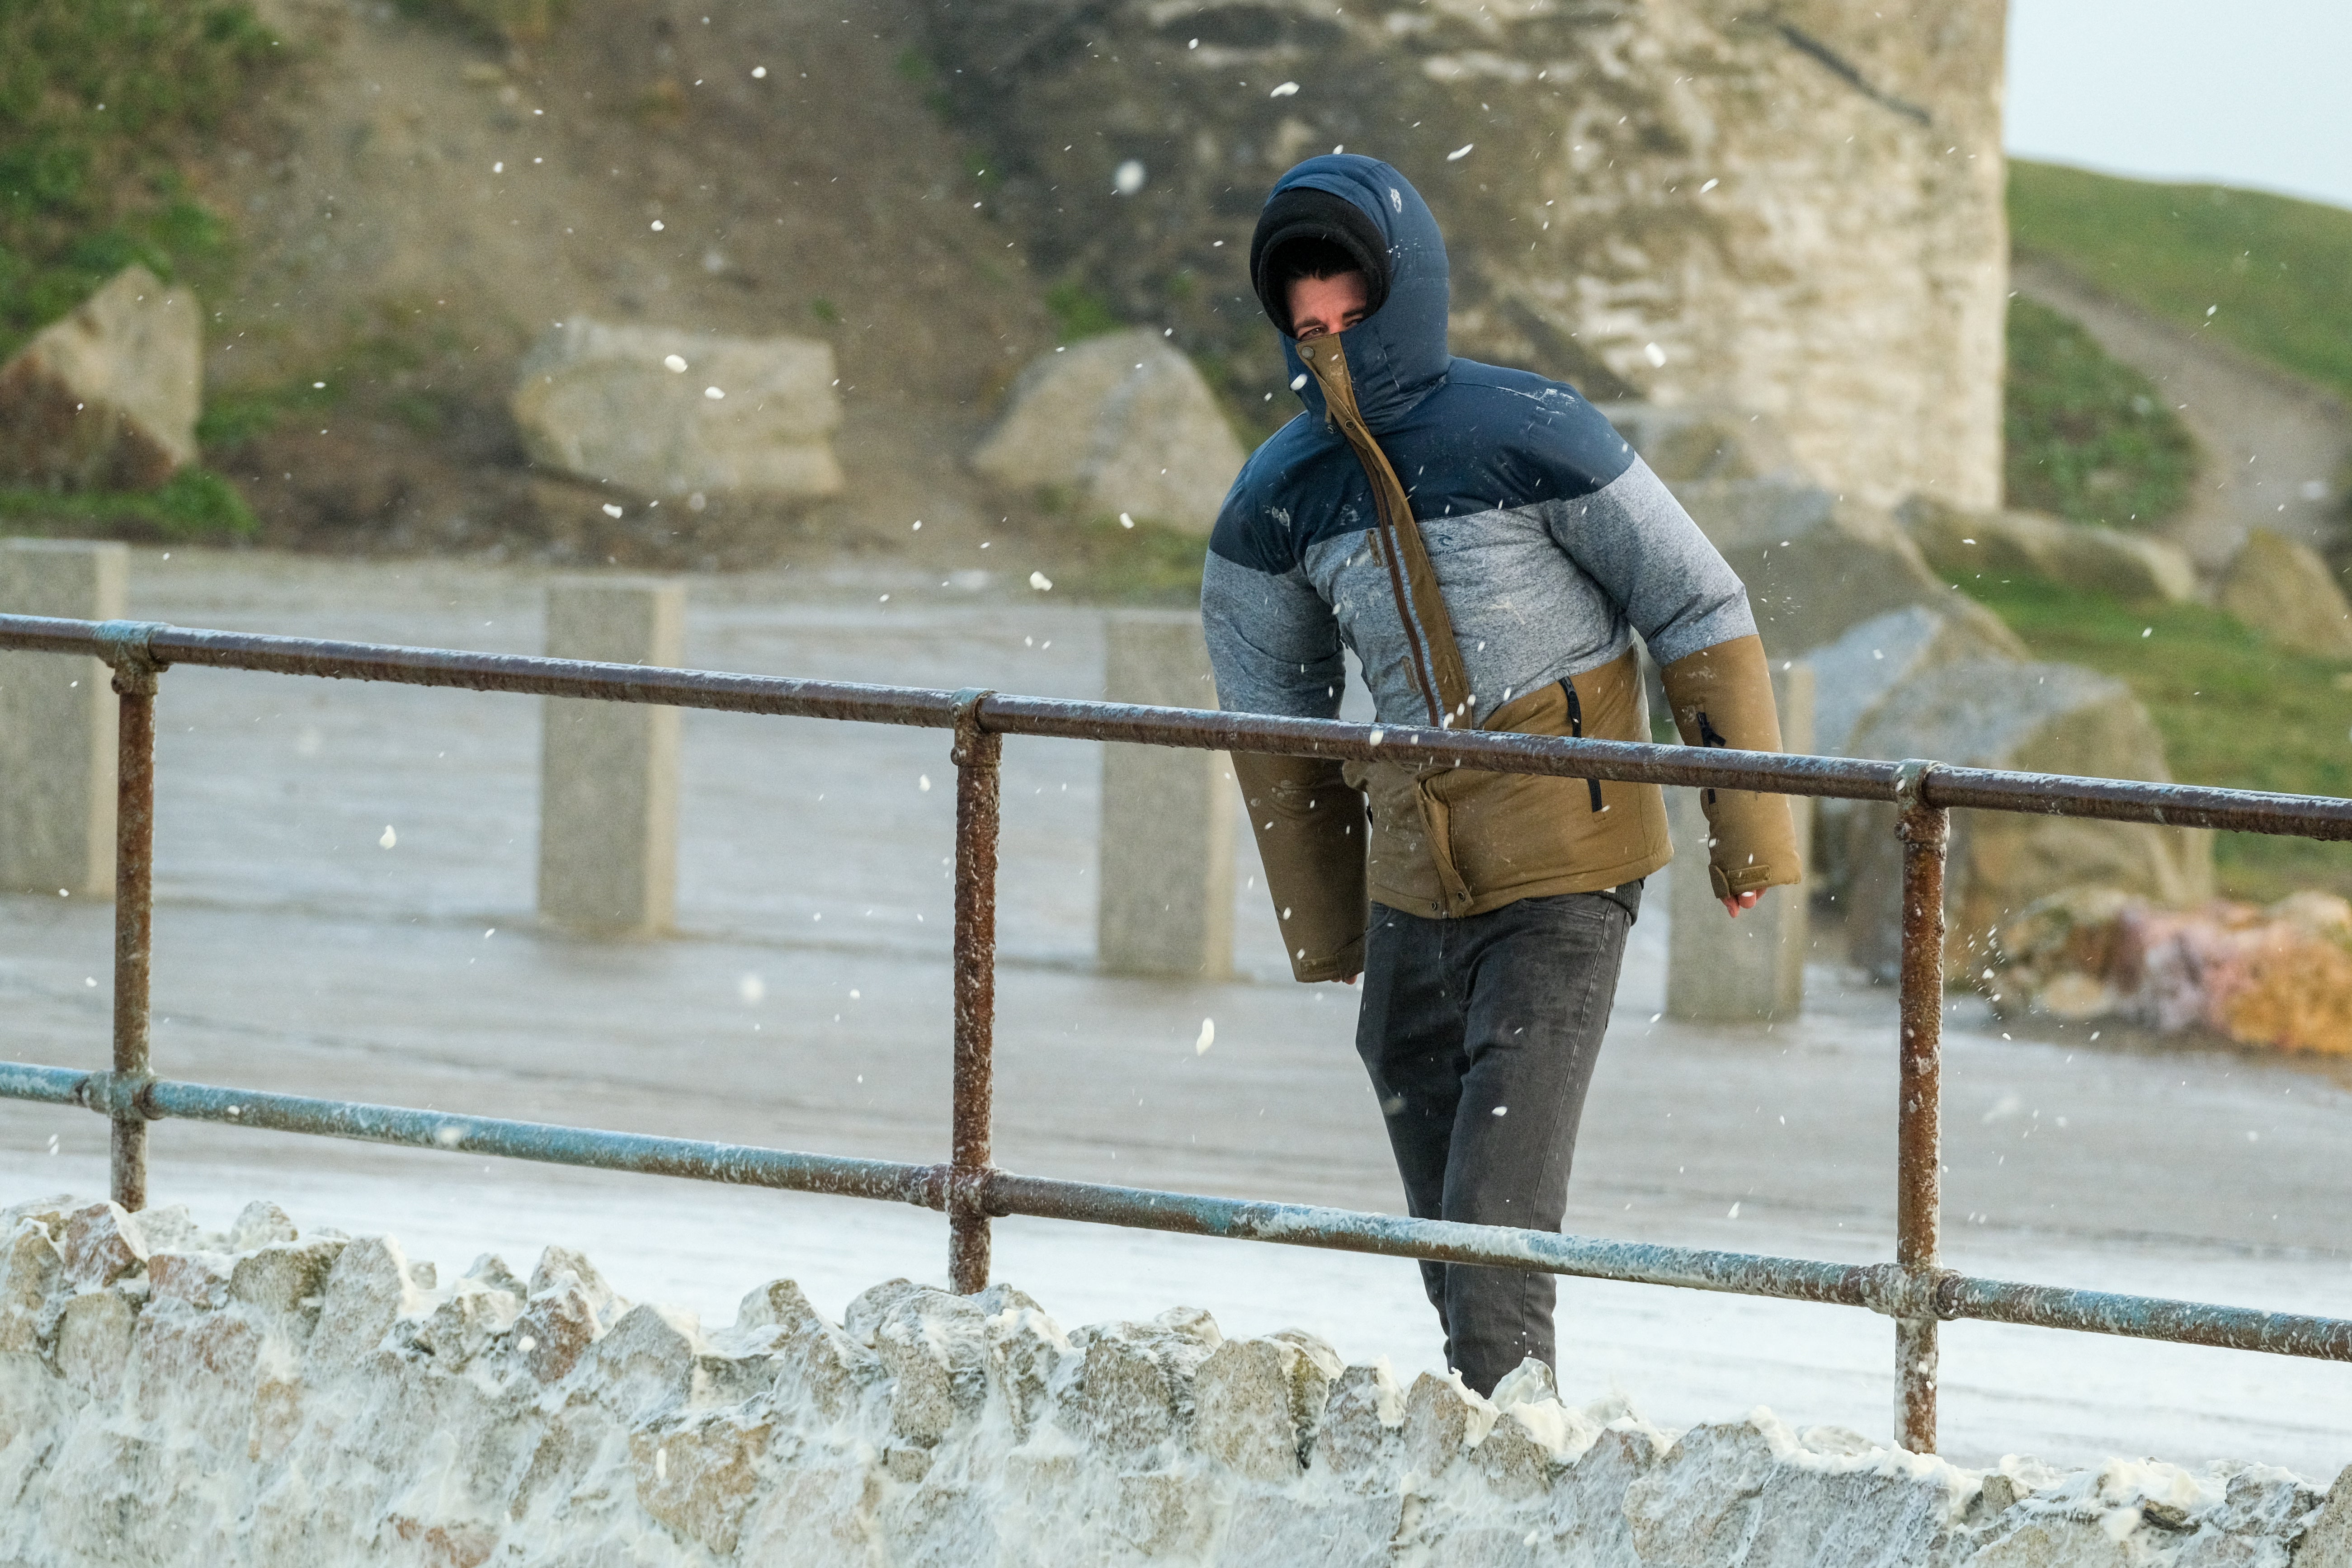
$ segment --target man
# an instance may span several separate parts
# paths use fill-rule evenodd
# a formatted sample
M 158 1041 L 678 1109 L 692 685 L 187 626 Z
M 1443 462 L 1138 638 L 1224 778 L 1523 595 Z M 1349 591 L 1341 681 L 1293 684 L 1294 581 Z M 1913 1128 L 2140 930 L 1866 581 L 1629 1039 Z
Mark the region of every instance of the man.
M 1675 721 L 1685 742 L 1773 752 L 1780 742 L 1766 665 L 1742 584 L 1663 485 L 1589 403 L 1559 383 L 1447 355 L 1447 258 L 1433 216 L 1400 173 L 1366 156 L 1330 155 L 1303 162 L 1280 179 L 1260 216 L 1249 264 L 1306 410 L 1258 449 L 1235 482 L 1210 541 L 1202 609 L 1222 707 L 1291 716 L 1337 717 L 1348 647 L 1359 656 L 1381 722 L 1648 741 L 1633 631 L 1659 662 Z M 1575 1134 L 1643 879 L 1671 858 L 1662 795 L 1655 786 L 1427 767 L 1404 757 L 1370 765 L 1240 754 L 1234 761 L 1297 979 L 1365 983 L 1357 1036 L 1414 1215 L 1548 1230 L 1560 1227 Z M 1553 1277 L 1535 1272 L 1423 1263 L 1451 1363 L 1482 1394 L 1527 1357 L 1553 1362 Z M 1785 798 L 1710 790 L 1708 862 L 1717 894 L 1733 915 L 1800 874 Z

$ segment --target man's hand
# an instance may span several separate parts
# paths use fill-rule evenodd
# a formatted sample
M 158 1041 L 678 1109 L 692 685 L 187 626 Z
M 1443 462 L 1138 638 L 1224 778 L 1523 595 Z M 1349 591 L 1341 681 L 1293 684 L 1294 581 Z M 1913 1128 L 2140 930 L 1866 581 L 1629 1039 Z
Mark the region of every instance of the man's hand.
M 1721 901 L 1728 916 L 1735 919 L 1744 910 L 1755 908 L 1759 900 L 1763 889 L 1742 893 L 1734 898 L 1725 898 Z

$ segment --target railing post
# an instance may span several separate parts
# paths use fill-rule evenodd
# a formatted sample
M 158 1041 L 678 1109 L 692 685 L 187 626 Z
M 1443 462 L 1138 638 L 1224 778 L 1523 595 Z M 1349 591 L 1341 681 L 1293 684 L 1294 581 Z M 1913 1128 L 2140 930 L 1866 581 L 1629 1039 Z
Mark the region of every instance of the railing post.
M 1940 1185 L 1940 1026 L 1944 992 L 1945 880 L 1948 823 L 1947 811 L 1925 801 L 1925 784 L 1934 763 L 1911 760 L 1901 764 L 1896 782 L 1897 831 L 1903 852 L 1899 1011 L 1898 1173 L 1896 1262 L 1910 1276 L 1905 1294 L 1913 1311 L 1895 1318 L 1897 1368 L 1895 1436 L 1898 1447 L 1916 1453 L 1933 1453 L 1937 1445 L 1937 1324 L 1934 1305 L 1938 1254 Z
M 111 685 L 118 696 L 114 990 L 112 1015 L 112 1064 L 117 1084 L 136 1084 L 150 1075 L 150 996 L 154 788 L 154 706 L 160 668 L 145 649 L 150 626 L 110 621 L 100 629 L 107 661 L 114 670 Z M 117 1095 L 110 1126 L 110 1197 L 125 1210 L 142 1210 L 147 1202 L 147 1121 L 133 1099 Z
M 992 1157 L 993 977 L 1002 738 L 982 729 L 981 706 L 992 693 L 970 689 L 958 694 L 951 759 L 958 770 L 954 903 L 953 1099 L 950 1166 L 945 1201 L 950 1225 L 949 1288 L 961 1295 L 986 1289 L 990 1272 L 990 1223 L 985 1205 L 985 1185 Z

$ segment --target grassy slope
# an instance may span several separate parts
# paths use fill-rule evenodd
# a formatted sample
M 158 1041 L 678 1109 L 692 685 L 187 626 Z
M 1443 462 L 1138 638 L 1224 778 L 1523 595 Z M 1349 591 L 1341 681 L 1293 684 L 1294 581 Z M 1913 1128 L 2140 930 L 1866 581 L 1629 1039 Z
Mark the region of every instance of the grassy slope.
M 2225 613 L 2199 605 L 2135 605 L 2030 578 L 1962 583 L 1961 587 L 2002 616 L 2039 658 L 2089 667 L 2123 679 L 2145 703 L 2164 737 L 2173 776 L 2179 780 L 2222 786 L 2340 796 L 2352 794 L 2352 689 L 2338 683 L 2352 667 L 2284 652 Z M 2223 892 L 2266 902 L 2298 888 L 2321 887 L 2352 896 L 2352 845 L 2224 833 L 2216 845 Z
M 124 266 L 141 263 L 165 279 L 191 278 L 203 288 L 230 263 L 230 237 L 224 221 L 189 195 L 180 167 L 204 132 L 216 126 L 278 63 L 281 47 L 244 3 L 156 5 L 150 0 L 0 0 L 0 360 L 12 354 L 38 329 L 59 318 Z M 143 530 L 172 538 L 250 531 L 253 517 L 227 483 L 198 469 L 143 496 L 54 498 L 26 487 L 0 487 L 0 524 L 108 532 Z
M 2186 502 L 2200 460 L 2195 440 L 2145 375 L 2108 356 L 2085 329 L 2056 310 L 2020 295 L 2008 301 L 2004 396 L 2005 500 L 2011 507 L 2051 512 L 2076 521 L 2146 531 L 2177 512 Z
M 2008 205 L 2013 245 L 2064 262 L 2102 289 L 2179 325 L 2203 327 L 2245 352 L 2352 396 L 2352 210 L 2260 193 L 2215 186 L 2158 184 L 2019 160 L 2011 163 Z

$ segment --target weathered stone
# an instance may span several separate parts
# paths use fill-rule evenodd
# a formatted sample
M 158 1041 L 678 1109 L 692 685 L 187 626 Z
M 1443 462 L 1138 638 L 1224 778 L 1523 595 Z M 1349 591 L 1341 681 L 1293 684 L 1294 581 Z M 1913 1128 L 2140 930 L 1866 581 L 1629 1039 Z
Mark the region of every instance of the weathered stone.
M 1234 838 L 1238 795 L 1228 757 L 1223 752 L 1115 744 L 1104 748 L 1097 879 L 1097 958 L 1107 973 L 1224 979 L 1233 972 Z M 1126 612 L 1107 618 L 1105 700 L 1113 702 L 1214 710 L 1217 701 L 1199 615 L 1191 613 Z
M 2338 1472 L 2327 1493 L 2325 1505 L 2306 1524 L 2294 1554 L 2295 1568 L 2352 1568 L 2352 1464 Z
M 187 288 L 164 285 L 143 267 L 134 265 L 119 273 L 63 319 L 40 331 L 0 370 L 0 479 L 66 489 L 143 489 L 158 484 L 197 456 L 194 428 L 200 409 L 201 326 L 197 303 Z
M 1538 1496 L 1549 1488 L 1554 1472 L 1575 1462 L 1597 1439 L 1600 1428 L 1581 1413 L 1565 1408 L 1556 1397 L 1517 1399 L 1500 1408 L 1495 1424 L 1472 1453 L 1473 1465 L 1496 1496 L 1511 1500 Z
M 575 1286 L 593 1311 L 601 1329 L 609 1326 L 628 1305 L 619 1298 L 590 1260 L 572 1247 L 552 1245 L 544 1248 L 528 1282 L 528 1293 L 534 1297 L 569 1282 Z
M 1314 1463 L 1346 1479 L 1365 1476 L 1385 1468 L 1401 1445 L 1405 1411 L 1404 1395 L 1397 1386 L 1385 1356 L 1368 1365 L 1348 1366 L 1330 1384 L 1315 1446 Z
M 110 1289 L 87 1291 L 68 1300 L 57 1328 L 55 1355 L 58 1370 L 66 1382 L 98 1401 L 111 1401 L 119 1392 L 132 1344 L 137 1309 L 122 1290 Z
M 2290 1562 L 2308 1565 L 2315 1561 L 2308 1531 L 2322 1515 L 2324 1495 L 2287 1470 L 2253 1465 L 2229 1478 L 2221 1504 L 2205 1510 L 2175 1558 L 2176 1568 L 2289 1568 Z
M 1065 1359 L 1073 1354 L 1071 1344 L 1054 1321 L 1034 1304 L 1003 1306 L 992 1312 L 989 1309 L 1012 1299 L 1027 1303 L 1028 1298 L 1006 1287 L 992 1287 L 978 1299 L 987 1317 L 990 1379 L 1006 1411 L 1017 1438 L 1024 1441 L 1046 1409 L 1053 1383 Z
M 681 1405 L 690 1394 L 700 1337 L 696 1318 L 684 1310 L 645 1302 L 629 1309 L 589 1350 L 575 1382 L 586 1394 L 625 1421 L 640 1422 Z
M 100 660 L 25 652 L 0 653 L 0 890 L 79 897 L 110 897 L 114 884 L 119 710 L 108 669 Z M 121 543 L 84 541 L 0 540 L 0 613 L 89 620 L 116 619 L 125 615 L 129 551 Z
M 845 1418 L 859 1405 L 866 1392 L 885 1376 L 879 1358 L 817 1312 L 793 1281 L 779 1280 L 759 1288 L 745 1297 L 739 1310 L 738 1333 L 761 1332 L 767 1336 L 778 1364 L 777 1384 L 780 1396 L 804 1398 L 830 1422 Z
M 1845 755 L 1855 730 L 1892 691 L 1925 670 L 1959 662 L 2022 660 L 2029 656 L 2018 639 L 1997 621 L 1991 623 L 2000 635 L 1990 635 L 1983 619 L 1916 603 L 1882 614 L 1851 626 L 1834 640 L 1809 650 L 1801 657 L 1814 671 L 1815 700 L 1814 747 L 1821 754 Z
M 362 1237 L 343 1247 L 328 1271 L 318 1324 L 306 1347 L 306 1362 L 316 1376 L 343 1373 L 373 1353 L 400 1318 L 418 1313 L 425 1305 L 412 1280 L 408 1264 L 396 1241 L 387 1237 Z
M 986 1315 L 975 1302 L 947 1292 L 922 1289 L 898 1298 L 876 1327 L 875 1349 L 892 1381 L 890 1419 L 893 1432 L 923 1447 L 938 1443 L 961 1417 L 977 1413 L 988 1390 Z
M 149 1250 L 137 1216 L 110 1202 L 86 1207 L 70 1215 L 61 1247 L 67 1284 L 85 1289 L 111 1285 L 116 1279 L 143 1272 Z
M 1930 669 L 1891 694 L 1856 731 L 1850 753 L 1879 759 L 1929 758 L 1953 764 L 2096 777 L 2168 781 L 2162 742 L 2145 710 L 2121 682 L 2068 665 L 1977 663 Z M 2193 830 L 2011 813 L 1955 813 L 1947 879 L 1948 972 L 1974 973 L 1991 932 L 2046 895 L 2080 885 L 2113 888 L 2169 905 L 2194 902 L 2212 895 L 2210 837 Z M 1850 951 L 1855 963 L 1885 977 L 1893 975 L 1899 957 L 1900 854 L 1892 805 L 1873 802 L 1853 811 L 1848 832 Z
M 1402 1438 L 1403 1457 L 1410 1471 L 1433 1479 L 1486 1437 L 1497 1417 L 1495 1406 L 1464 1384 L 1457 1371 L 1442 1377 L 1424 1372 L 1416 1378 L 1406 1397 Z
M 1157 332 L 1137 330 L 1092 338 L 1039 356 L 1015 379 L 1003 416 L 971 457 L 972 469 L 998 484 L 1024 490 L 1054 489 L 1089 516 L 1128 515 L 1206 534 L 1245 455 L 1197 369 Z
M 1243 1476 L 1276 1483 L 1295 1478 L 1303 1467 L 1330 1384 L 1330 1372 L 1297 1346 L 1271 1339 L 1225 1342 L 1202 1363 L 1193 1383 L 1196 1409 L 1192 1438 L 1195 1447 Z
M 275 1204 L 257 1200 L 247 1205 L 236 1216 L 226 1238 L 226 1249 L 233 1253 L 245 1253 L 268 1245 L 295 1242 L 299 1234 L 290 1218 Z
M 0 1251 L 0 1352 L 29 1352 L 37 1349 L 50 1329 L 51 1299 L 64 1276 L 64 1263 L 46 1227 L 36 1218 L 25 1218 L 15 1224 Z
M 1123 1457 L 1139 1457 L 1177 1434 L 1193 1415 L 1193 1374 L 1222 1340 L 1205 1313 L 1180 1308 L 1150 1323 L 1121 1322 L 1090 1327 L 1069 1336 L 1076 1364 L 1055 1392 L 1064 1424 Z
M 688 1539 L 722 1556 L 734 1552 L 744 1519 L 762 1479 L 761 1467 L 772 1437 L 770 1425 L 730 1413 L 659 1423 L 630 1434 L 631 1466 L 636 1496 L 648 1513 Z
M 175 1305 L 200 1311 L 215 1310 L 229 1303 L 232 1279 L 230 1262 L 225 1255 L 200 1253 L 158 1252 L 150 1255 L 147 1269 L 150 1306 Z
M 471 1281 L 463 1281 L 451 1296 L 436 1308 L 418 1333 L 418 1342 L 444 1370 L 457 1370 L 497 1347 L 507 1338 L 521 1312 L 522 1300 L 508 1291 L 482 1288 Z
M 1983 640 L 2024 658 L 2024 647 L 1990 611 L 1958 594 L 1933 572 L 1908 536 L 1883 511 L 1806 485 L 1780 479 L 1701 481 L 1678 487 L 1677 496 L 1746 584 L 1762 639 L 1774 660 L 1805 656 L 1873 617 L 1917 605 L 1964 622 Z
M 648 326 L 612 325 L 575 317 L 543 335 L 520 363 L 509 407 L 533 462 L 587 479 L 611 482 L 646 495 L 670 498 L 699 491 L 811 497 L 836 494 L 845 483 L 828 440 L 841 420 L 833 352 L 824 342 L 791 338 L 738 339 Z
M 2352 607 L 2336 575 L 2321 557 L 2306 545 L 2261 528 L 2252 531 L 2223 576 L 2219 595 L 2220 605 L 2253 628 L 2287 648 L 2318 657 L 2340 659 L 2352 658 Z
M 336 1237 L 316 1237 L 306 1242 L 268 1245 L 239 1257 L 231 1269 L 231 1298 L 267 1317 L 298 1321 L 306 1336 L 321 1303 L 328 1276 L 347 1243 Z
M 1763 1490 L 1775 1457 L 1769 1439 L 1751 1422 L 1696 1426 L 1685 1433 L 1656 1466 L 1627 1488 L 1622 1509 L 1643 1568 L 1713 1568 L 1742 1562 L 1757 1530 Z
M 1654 473 L 1671 487 L 1704 480 L 1774 479 L 1793 480 L 1799 478 L 1793 456 L 1780 424 L 1756 414 L 1701 404 L 1666 407 L 1641 402 L 1600 405 L 1600 410 Z
M 2076 524 L 2036 513 L 2011 510 L 1968 512 L 1916 499 L 1902 510 L 1903 525 L 1933 568 L 1958 582 L 2021 574 L 2043 576 L 2073 589 L 2108 595 L 2132 602 L 2185 602 L 2197 596 L 2195 566 L 2186 552 L 2169 542 L 2097 525 Z
M 1129 321 L 1170 326 L 1255 398 L 1286 398 L 1244 267 L 1262 193 L 1291 162 L 1339 145 L 1397 158 L 1435 210 L 1451 249 L 1454 352 L 1561 375 L 1595 398 L 1738 407 L 1780 420 L 1800 464 L 1840 492 L 1885 506 L 1922 489 L 1978 509 L 1998 504 L 2007 244 L 1999 114 L 2004 12 L 1996 0 L 1971 0 L 1914 13 L 1815 5 L 1759 26 L 1751 13 L 1696 0 L 1613 7 L 1310 8 L 1194 0 L 944 0 L 930 6 L 950 92 L 1007 183 L 990 201 L 1024 228 L 1034 266 L 1082 277 Z M 1388 145 L 1412 125 L 1411 157 Z

